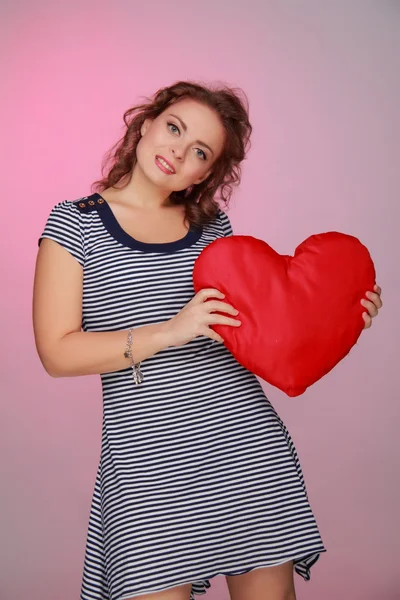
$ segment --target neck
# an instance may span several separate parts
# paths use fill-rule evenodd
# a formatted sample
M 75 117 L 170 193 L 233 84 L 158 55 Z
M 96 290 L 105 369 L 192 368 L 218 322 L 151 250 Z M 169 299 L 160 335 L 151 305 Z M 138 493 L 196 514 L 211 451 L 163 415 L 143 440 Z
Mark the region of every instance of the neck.
M 156 185 L 146 177 L 146 176 L 137 162 L 132 171 L 132 176 L 128 184 L 123 189 L 121 187 L 120 198 L 127 203 L 138 208 L 152 211 L 160 208 L 164 208 L 170 206 L 169 196 L 170 192 Z M 122 183 L 129 178 L 125 176 L 121 181 Z

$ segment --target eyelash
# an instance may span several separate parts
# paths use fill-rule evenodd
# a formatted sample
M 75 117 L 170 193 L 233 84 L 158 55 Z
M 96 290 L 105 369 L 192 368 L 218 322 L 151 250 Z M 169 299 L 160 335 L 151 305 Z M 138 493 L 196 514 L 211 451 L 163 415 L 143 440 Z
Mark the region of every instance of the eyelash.
M 168 122 L 167 125 L 169 127 L 171 125 L 177 129 L 179 131 L 180 131 L 178 127 L 174 123 Z M 207 155 L 206 154 L 203 150 L 199 149 L 197 149 L 201 151 L 199 152 L 202 152 L 204 158 L 201 160 L 205 160 L 207 159 Z

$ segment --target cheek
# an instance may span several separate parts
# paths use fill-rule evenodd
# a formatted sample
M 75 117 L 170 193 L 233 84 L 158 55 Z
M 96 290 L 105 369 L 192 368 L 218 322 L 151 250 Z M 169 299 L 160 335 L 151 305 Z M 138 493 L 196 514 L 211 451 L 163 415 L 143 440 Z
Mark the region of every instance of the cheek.
M 136 148 L 136 157 L 137 161 L 143 170 L 147 172 L 149 168 L 152 169 L 156 152 L 156 148 L 152 136 L 148 133 L 140 139 Z
M 187 164 L 182 170 L 180 179 L 183 189 L 191 185 L 201 177 L 202 177 L 204 173 L 204 169 L 200 168 L 195 165 L 191 165 Z
M 146 145 L 144 139 L 145 138 L 141 138 L 138 143 L 136 149 L 136 153 L 135 151 L 137 161 L 140 163 L 145 153 Z
M 144 156 L 150 152 L 153 145 L 152 139 L 152 135 L 149 131 L 145 136 L 141 137 L 138 143 L 136 152 L 141 155 L 139 156 Z
M 187 159 L 186 171 L 188 175 L 191 179 L 196 179 L 203 176 L 207 171 L 209 167 L 208 164 L 204 162 L 200 159 L 195 156 L 191 156 L 193 157 Z

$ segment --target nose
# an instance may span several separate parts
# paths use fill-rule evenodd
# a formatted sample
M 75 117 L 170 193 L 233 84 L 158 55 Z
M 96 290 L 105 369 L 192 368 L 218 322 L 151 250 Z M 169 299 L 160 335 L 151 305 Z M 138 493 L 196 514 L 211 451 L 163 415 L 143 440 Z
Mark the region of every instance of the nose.
M 174 158 L 178 160 L 182 160 L 184 153 L 183 149 L 178 146 L 175 146 L 171 148 Z

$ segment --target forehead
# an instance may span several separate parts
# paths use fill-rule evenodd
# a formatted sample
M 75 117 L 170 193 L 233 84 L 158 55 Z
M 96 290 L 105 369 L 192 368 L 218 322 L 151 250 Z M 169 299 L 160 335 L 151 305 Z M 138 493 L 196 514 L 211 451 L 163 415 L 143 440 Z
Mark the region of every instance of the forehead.
M 213 109 L 195 100 L 186 98 L 166 107 L 163 113 L 164 118 L 172 114 L 180 118 L 185 124 L 187 128 L 187 135 L 191 137 L 198 138 L 204 141 L 217 151 L 221 148 L 224 140 L 225 132 L 218 113 Z

